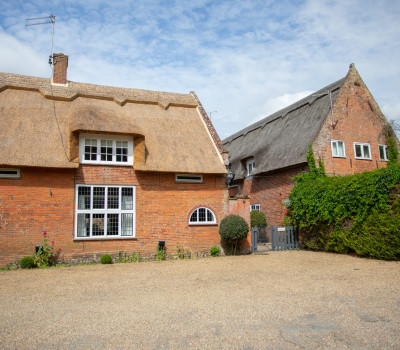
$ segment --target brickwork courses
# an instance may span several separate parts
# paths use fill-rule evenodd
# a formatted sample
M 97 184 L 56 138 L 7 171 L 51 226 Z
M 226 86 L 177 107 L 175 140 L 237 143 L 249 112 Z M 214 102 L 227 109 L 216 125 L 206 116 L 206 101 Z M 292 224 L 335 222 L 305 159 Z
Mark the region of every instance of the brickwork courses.
M 324 160 L 326 173 L 329 175 L 344 175 L 370 171 L 386 166 L 388 162 L 380 160 L 379 149 L 378 145 L 387 145 L 386 138 L 384 132 L 385 127 L 388 123 L 362 79 L 355 69 L 350 69 L 349 73 L 333 106 L 333 127 L 331 113 L 326 119 L 313 143 L 313 150 L 316 159 L 320 158 Z M 361 143 L 369 143 L 371 152 L 371 160 L 355 158 L 354 142 Z M 337 140 L 344 141 L 345 147 L 345 158 L 333 157 L 331 147 L 331 140 Z
M 21 168 L 21 179 L 0 179 L 0 262 L 0 266 L 15 262 L 25 256 L 32 256 L 36 244 L 40 245 L 42 238 L 42 231 L 46 230 L 49 240 L 54 240 L 56 253 L 59 261 L 98 257 L 104 253 L 116 254 L 120 252 L 138 252 L 142 255 L 155 255 L 159 240 L 165 240 L 168 254 L 176 253 L 177 243 L 195 255 L 207 252 L 213 245 L 220 245 L 218 224 L 228 211 L 228 198 L 224 175 L 204 175 L 204 184 L 175 183 L 175 173 L 165 173 L 136 172 L 130 167 L 96 166 L 83 166 L 74 170 L 64 170 L 36 168 Z M 136 233 L 134 239 L 116 239 L 80 240 L 74 239 L 75 197 L 75 184 L 120 185 L 136 185 Z M 188 225 L 190 213 L 199 206 L 210 208 L 216 216 L 217 225 Z

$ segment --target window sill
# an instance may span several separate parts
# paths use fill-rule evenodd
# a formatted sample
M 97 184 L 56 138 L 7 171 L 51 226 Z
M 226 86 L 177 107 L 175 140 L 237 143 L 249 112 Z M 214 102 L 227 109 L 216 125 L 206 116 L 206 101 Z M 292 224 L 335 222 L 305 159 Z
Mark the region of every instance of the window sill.
M 189 227 L 194 226 L 218 226 L 218 224 L 216 223 L 189 223 L 188 225 Z
M 137 240 L 137 237 L 130 236 L 128 237 L 76 237 L 72 240 L 75 241 L 99 241 L 118 240 Z
M 363 160 L 372 161 L 372 158 L 359 158 L 355 157 L 356 160 Z
M 348 157 L 344 156 L 338 156 L 332 155 L 333 158 L 338 158 L 345 159 Z
M 128 166 L 132 167 L 133 163 L 114 162 L 81 162 L 78 164 L 85 165 L 92 165 L 109 166 Z

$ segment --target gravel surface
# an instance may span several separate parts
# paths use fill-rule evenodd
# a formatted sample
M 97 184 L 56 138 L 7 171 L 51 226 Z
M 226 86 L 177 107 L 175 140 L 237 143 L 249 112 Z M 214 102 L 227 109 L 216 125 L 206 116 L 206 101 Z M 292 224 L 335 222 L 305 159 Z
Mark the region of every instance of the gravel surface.
M 97 265 L 37 270 L 0 271 L 1 318 L 0 323 L 0 349 L 313 349 L 400 349 L 400 263 L 379 261 L 332 254 L 301 251 L 287 251 L 256 255 L 186 260 L 106 265 Z

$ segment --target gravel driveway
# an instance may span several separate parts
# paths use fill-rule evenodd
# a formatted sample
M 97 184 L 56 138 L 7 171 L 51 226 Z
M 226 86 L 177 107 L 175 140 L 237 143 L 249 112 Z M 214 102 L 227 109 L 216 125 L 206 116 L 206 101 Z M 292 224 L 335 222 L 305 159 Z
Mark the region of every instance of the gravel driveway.
M 37 270 L 0 271 L 1 316 L 0 321 L 0 349 L 313 349 L 400 349 L 400 263 L 379 261 L 332 254 L 301 251 L 288 251 L 257 255 L 157 262 L 86 266 Z

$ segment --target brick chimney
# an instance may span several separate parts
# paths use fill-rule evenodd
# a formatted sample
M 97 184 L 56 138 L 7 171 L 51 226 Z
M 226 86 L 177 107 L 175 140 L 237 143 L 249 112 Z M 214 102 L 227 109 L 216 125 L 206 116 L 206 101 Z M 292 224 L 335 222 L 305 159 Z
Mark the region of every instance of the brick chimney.
M 53 83 L 56 84 L 67 84 L 67 74 L 68 60 L 68 56 L 63 54 L 64 53 L 60 53 L 56 54 L 53 54 Z

